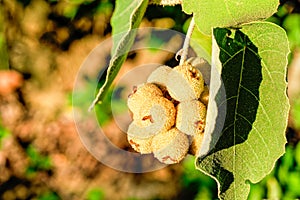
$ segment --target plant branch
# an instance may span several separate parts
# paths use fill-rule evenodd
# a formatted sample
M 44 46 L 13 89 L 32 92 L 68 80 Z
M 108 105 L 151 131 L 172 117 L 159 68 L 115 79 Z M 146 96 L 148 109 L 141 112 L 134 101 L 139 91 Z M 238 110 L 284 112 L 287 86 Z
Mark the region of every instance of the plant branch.
M 181 54 L 180 62 L 179 65 L 184 65 L 182 64 L 186 61 L 189 47 L 190 41 L 190 39 L 192 35 L 193 31 L 195 27 L 195 23 L 194 18 L 193 16 L 189 26 L 186 36 L 183 46 L 183 48 L 177 53 Z

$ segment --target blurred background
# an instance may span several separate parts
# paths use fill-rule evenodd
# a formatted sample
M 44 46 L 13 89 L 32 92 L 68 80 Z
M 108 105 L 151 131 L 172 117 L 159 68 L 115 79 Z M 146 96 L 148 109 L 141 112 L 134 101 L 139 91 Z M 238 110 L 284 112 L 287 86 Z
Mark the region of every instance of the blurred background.
M 193 156 L 188 156 L 182 163 L 169 166 L 158 171 L 140 174 L 123 173 L 102 165 L 84 148 L 78 136 L 72 115 L 72 88 L 78 69 L 91 50 L 111 35 L 110 19 L 115 5 L 115 1 L 107 0 L 0 0 L 0 199 L 32 199 L 47 200 L 70 199 L 85 199 L 90 200 L 113 199 L 131 200 L 138 199 L 217 199 L 217 184 L 210 178 L 195 170 Z M 286 153 L 277 163 L 273 171 L 259 183 L 251 185 L 250 199 L 293 199 L 300 198 L 300 53 L 300 0 L 287 0 L 281 2 L 278 12 L 268 19 L 284 28 L 287 32 L 290 44 L 291 53 L 289 57 L 288 76 L 288 93 L 291 105 L 288 126 L 286 133 L 287 140 Z M 185 33 L 190 16 L 185 15 L 179 6 L 171 7 L 149 6 L 140 27 L 157 27 L 170 29 Z M 125 137 L 112 120 L 108 97 L 101 107 L 102 112 L 98 112 L 98 117 L 112 142 L 125 149 L 130 149 Z M 130 55 L 123 67 L 128 69 L 153 60 L 158 63 L 174 64 L 174 55 L 142 51 Z M 124 104 L 120 103 L 120 109 L 125 109 Z

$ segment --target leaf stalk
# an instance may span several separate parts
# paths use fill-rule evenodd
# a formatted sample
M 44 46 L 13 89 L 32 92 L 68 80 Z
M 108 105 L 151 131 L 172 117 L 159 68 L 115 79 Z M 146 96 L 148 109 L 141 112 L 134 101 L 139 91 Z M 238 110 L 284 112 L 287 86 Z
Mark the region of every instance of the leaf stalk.
M 187 32 L 186 37 L 184 41 L 183 48 L 177 53 L 181 54 L 180 62 L 179 65 L 183 65 L 187 58 L 188 51 L 189 49 L 190 40 L 194 29 L 195 28 L 195 24 L 194 17 L 192 17 L 189 27 Z

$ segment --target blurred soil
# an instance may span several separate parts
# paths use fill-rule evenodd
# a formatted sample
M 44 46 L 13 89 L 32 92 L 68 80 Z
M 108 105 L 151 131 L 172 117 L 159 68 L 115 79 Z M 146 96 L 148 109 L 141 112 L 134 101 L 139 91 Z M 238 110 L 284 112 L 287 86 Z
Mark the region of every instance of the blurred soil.
M 102 12 L 90 14 L 86 11 L 82 11 L 82 15 L 71 20 L 64 16 L 66 1 L 52 3 L 42 0 L 23 1 L 11 0 L 2 0 L 0 4 L 3 17 L 4 34 L 8 51 L 10 70 L 0 70 L 0 122 L 11 134 L 3 139 L 0 145 L 0 199 L 36 199 L 46 193 L 52 192 L 62 199 L 85 199 L 90 189 L 99 188 L 104 191 L 105 199 L 125 199 L 131 197 L 142 199 L 170 199 L 176 196 L 180 188 L 179 181 L 182 170 L 181 165 L 174 165 L 155 172 L 140 174 L 134 174 L 119 172 L 103 165 L 99 162 L 85 149 L 80 140 L 73 121 L 71 105 L 68 101 L 68 97 L 71 93 L 78 69 L 91 50 L 102 41 L 109 37 L 110 29 L 109 22 L 112 12 Z M 145 54 L 137 57 L 132 61 L 126 63 L 123 71 L 151 59 L 163 63 L 168 55 L 160 55 L 150 57 Z M 27 150 L 31 148 L 35 149 L 41 157 L 50 158 L 52 167 L 34 164 Z M 118 137 L 120 134 L 113 123 L 108 123 L 106 130 L 112 132 L 113 139 L 123 146 L 128 147 L 126 140 L 121 141 Z M 163 20 L 151 22 L 144 20 L 143 26 L 153 26 L 153 23 L 166 25 Z M 34 173 L 28 173 L 28 167 L 34 168 Z

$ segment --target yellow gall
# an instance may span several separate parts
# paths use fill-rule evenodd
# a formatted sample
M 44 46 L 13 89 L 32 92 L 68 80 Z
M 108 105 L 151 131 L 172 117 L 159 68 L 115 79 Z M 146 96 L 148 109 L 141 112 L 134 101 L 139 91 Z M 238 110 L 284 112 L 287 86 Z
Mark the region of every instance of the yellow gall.
M 188 151 L 189 147 L 189 140 L 186 134 L 183 133 L 176 128 L 173 128 L 169 130 L 169 131 L 155 135 L 152 140 L 152 149 L 155 157 L 161 162 L 166 164 L 170 164 L 179 163 L 186 155 Z
M 207 106 L 208 106 L 209 96 L 209 91 L 208 86 L 204 86 L 204 89 L 201 95 L 199 100 Z
M 197 100 L 193 100 L 191 101 L 183 102 L 179 103 L 177 107 L 176 126 L 178 129 L 188 135 L 190 135 L 203 134 L 205 126 L 206 111 L 206 107 L 204 104 Z
M 202 133 L 198 134 L 195 134 L 192 138 L 192 142 L 190 146 L 189 153 L 193 155 L 197 156 L 201 148 L 204 136 L 204 134 L 200 134 Z
M 128 134 L 127 133 L 127 138 L 129 143 L 134 150 L 142 154 L 147 154 L 152 153 L 152 149 L 151 145 L 152 141 L 152 137 L 146 139 L 142 139 L 132 136 L 134 135 Z
M 145 101 L 143 106 L 141 106 L 139 111 L 133 114 L 133 123 L 129 125 L 129 129 L 133 135 L 137 136 L 140 138 L 147 138 L 158 133 L 166 131 L 170 129 L 175 123 L 176 110 L 172 102 L 162 97 L 155 97 L 146 101 Z
M 147 83 L 143 84 L 133 88 L 133 90 L 131 94 L 129 94 L 127 103 L 128 107 L 133 113 L 138 112 L 138 111 L 142 105 L 143 107 L 144 102 L 156 96 L 161 96 L 163 95 L 161 90 L 154 84 L 150 83 Z
M 162 86 L 166 87 L 167 86 L 169 74 L 172 70 L 173 69 L 167 66 L 164 65 L 159 67 L 151 73 L 147 80 L 148 83 L 154 83 L 159 85 Z
M 173 98 L 178 101 L 187 101 L 195 99 L 198 99 L 203 91 L 204 87 L 204 81 L 201 72 L 188 63 L 186 63 L 183 65 L 175 67 L 169 75 L 168 79 L 167 88 L 169 92 L 172 97 Z

